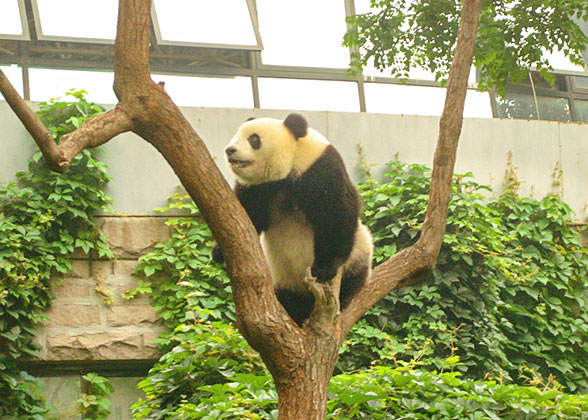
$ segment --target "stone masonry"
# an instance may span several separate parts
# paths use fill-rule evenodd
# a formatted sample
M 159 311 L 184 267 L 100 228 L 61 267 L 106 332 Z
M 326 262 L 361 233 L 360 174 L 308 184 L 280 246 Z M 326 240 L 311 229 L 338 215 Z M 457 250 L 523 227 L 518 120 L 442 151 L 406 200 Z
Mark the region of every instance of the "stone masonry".
M 154 244 L 169 237 L 169 230 L 161 217 L 142 216 L 138 217 L 100 217 L 99 221 L 116 258 L 112 261 L 96 259 L 77 253 L 72 260 L 73 269 L 65 275 L 54 279 L 53 286 L 55 297 L 52 307 L 46 314 L 50 321 L 38 331 L 37 342 L 42 346 L 41 359 L 48 361 L 113 360 L 142 360 L 158 358 L 159 354 L 154 341 L 164 328 L 159 322 L 147 296 L 141 296 L 131 300 L 122 299 L 121 294 L 136 287 L 139 277 L 131 274 L 138 264 L 137 258 L 152 249 Z M 111 297 L 111 304 L 105 301 Z
M 130 275 L 138 264 L 138 257 L 151 250 L 156 243 L 168 238 L 170 234 L 163 217 L 150 216 L 100 217 L 100 223 L 115 257 L 113 261 L 100 260 L 77 253 L 72 260 L 73 269 L 64 276 L 54 279 L 53 288 L 55 295 L 52 308 L 46 313 L 50 321 L 40 330 L 36 341 L 42 346 L 41 359 L 48 361 L 120 360 L 146 360 L 158 358 L 159 354 L 154 341 L 165 328 L 158 322 L 157 317 L 146 296 L 125 300 L 120 296 L 126 291 L 136 287 L 139 277 Z M 578 224 L 577 228 L 584 233 L 583 240 L 588 243 L 588 230 L 583 229 L 584 224 Z M 104 303 L 108 296 L 113 300 L 109 305 Z

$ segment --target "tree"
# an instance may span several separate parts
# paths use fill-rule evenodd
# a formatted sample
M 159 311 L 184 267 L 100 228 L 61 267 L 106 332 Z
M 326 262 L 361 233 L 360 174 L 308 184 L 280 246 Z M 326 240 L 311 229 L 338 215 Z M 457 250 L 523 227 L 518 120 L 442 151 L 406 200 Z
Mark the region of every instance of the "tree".
M 0 71 L 0 91 L 36 141 L 50 167 L 59 173 L 67 170 L 71 161 L 81 150 L 103 144 L 121 132 L 132 131 L 153 145 L 164 157 L 177 174 L 187 191 L 198 206 L 223 251 L 235 301 L 239 329 L 252 347 L 258 351 L 273 377 L 278 392 L 280 419 L 325 419 L 327 387 L 332 374 L 340 345 L 350 329 L 365 312 L 391 290 L 421 281 L 434 266 L 442 243 L 451 189 L 451 183 L 458 139 L 461 131 L 463 108 L 476 37 L 481 0 L 463 0 L 459 30 L 447 88 L 447 97 L 440 125 L 438 145 L 435 154 L 429 203 L 421 236 L 416 243 L 376 268 L 367 283 L 343 312 L 338 311 L 337 277 L 327 284 L 309 283 L 316 298 L 315 308 L 307 325 L 299 328 L 289 317 L 275 297 L 268 268 L 256 232 L 246 214 L 216 166 L 201 139 L 162 88 L 151 80 L 149 66 L 150 0 L 120 0 L 114 62 L 115 79 L 114 88 L 119 102 L 114 110 L 86 121 L 77 131 L 65 136 L 58 145 Z
M 480 71 L 479 89 L 486 90 L 494 88 L 503 95 L 508 83 L 517 83 L 528 77 L 530 69 L 536 69 L 543 78 L 551 82 L 555 81 L 547 53 L 563 52 L 573 64 L 585 65 L 582 54 L 588 45 L 588 37 L 577 24 L 581 20 L 588 22 L 588 3 L 584 0 L 569 0 L 554 2 L 550 0 L 485 0 L 481 9 L 478 36 L 472 64 Z M 352 68 L 359 70 L 372 60 L 376 68 L 389 71 L 395 77 L 408 78 L 409 71 L 414 68 L 423 68 L 432 72 L 437 80 L 446 79 L 452 61 L 454 42 L 458 28 L 460 8 L 457 0 L 371 0 L 375 12 L 352 16 L 347 22 L 352 26 L 345 36 L 344 45 L 357 48 L 359 52 L 352 55 Z

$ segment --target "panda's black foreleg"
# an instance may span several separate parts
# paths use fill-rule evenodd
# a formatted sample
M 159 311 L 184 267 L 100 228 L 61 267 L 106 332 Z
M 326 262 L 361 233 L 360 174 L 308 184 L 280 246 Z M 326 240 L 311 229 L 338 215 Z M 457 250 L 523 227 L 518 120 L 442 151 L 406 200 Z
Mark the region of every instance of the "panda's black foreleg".
M 291 318 L 300 326 L 308 319 L 314 307 L 314 297 L 309 293 L 296 292 L 288 289 L 276 289 L 275 291 L 277 298 Z

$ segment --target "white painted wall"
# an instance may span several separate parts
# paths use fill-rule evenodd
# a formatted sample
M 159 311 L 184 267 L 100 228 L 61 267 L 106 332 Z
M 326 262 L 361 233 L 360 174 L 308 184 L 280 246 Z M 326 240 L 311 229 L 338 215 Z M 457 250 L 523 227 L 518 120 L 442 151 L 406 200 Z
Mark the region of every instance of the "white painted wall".
M 491 185 L 496 191 L 500 191 L 507 167 L 508 154 L 512 152 L 512 162 L 518 169 L 518 177 L 522 183 L 521 194 L 539 198 L 558 189 L 553 183 L 554 168 L 559 162 L 563 171 L 563 198 L 575 210 L 578 221 L 585 221 L 588 207 L 588 124 L 517 120 L 483 119 L 465 119 L 456 164 L 456 173 L 473 172 L 477 182 Z M 303 112 L 312 126 L 327 136 L 340 151 L 353 178 L 357 181 L 361 172 L 358 168 L 358 144 L 363 148 L 367 162 L 376 166 L 372 172 L 375 177 L 381 176 L 386 162 L 396 158 L 408 163 L 422 163 L 431 166 L 438 132 L 439 117 L 307 111 Z M 153 208 L 163 205 L 167 196 L 177 191 L 179 181 L 169 166 L 154 148 L 133 134 L 127 133 L 117 137 L 103 147 L 113 180 L 107 191 L 114 200 L 115 211 L 127 214 L 151 214 Z M 222 156 L 223 148 L 239 125 L 250 116 L 271 116 L 283 119 L 290 111 L 215 108 L 185 108 L 181 109 L 207 144 L 212 155 L 216 157 L 223 172 L 232 185 L 233 180 L 226 170 Z M 4 101 L 0 101 L 0 182 L 13 181 L 15 172 L 26 168 L 26 161 L 34 150 L 34 143 Z

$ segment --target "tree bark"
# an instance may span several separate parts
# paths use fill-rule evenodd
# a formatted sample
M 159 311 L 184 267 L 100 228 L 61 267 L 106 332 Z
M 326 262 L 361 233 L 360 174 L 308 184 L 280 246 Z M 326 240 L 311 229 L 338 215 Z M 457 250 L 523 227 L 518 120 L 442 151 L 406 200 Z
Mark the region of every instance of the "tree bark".
M 66 136 L 58 146 L 0 71 L 0 90 L 40 147 L 49 166 L 56 171 L 65 171 L 73 157 L 83 149 L 105 143 L 121 132 L 133 131 L 154 146 L 169 163 L 200 210 L 222 249 L 231 283 L 238 319 L 238 327 L 251 346 L 258 351 L 273 376 L 279 397 L 279 420 L 323 420 L 326 416 L 327 388 L 335 366 L 339 349 L 348 331 L 367 310 L 392 290 L 422 280 L 433 268 L 443 240 L 457 143 L 461 129 L 463 108 L 475 42 L 481 0 L 464 0 L 458 37 L 448 83 L 445 107 L 441 118 L 438 144 L 434 162 L 429 203 L 421 235 L 416 244 L 406 249 L 375 269 L 367 283 L 344 311 L 339 313 L 338 290 L 340 280 L 338 276 L 327 284 L 319 284 L 308 278 L 307 283 L 318 302 L 306 326 L 300 328 L 289 317 L 275 297 L 269 272 L 255 229 L 211 157 L 201 139 L 163 89 L 151 80 L 149 66 L 150 0 L 120 0 L 114 63 L 115 77 L 114 89 L 119 101 L 115 110 L 85 122 L 81 128 Z

